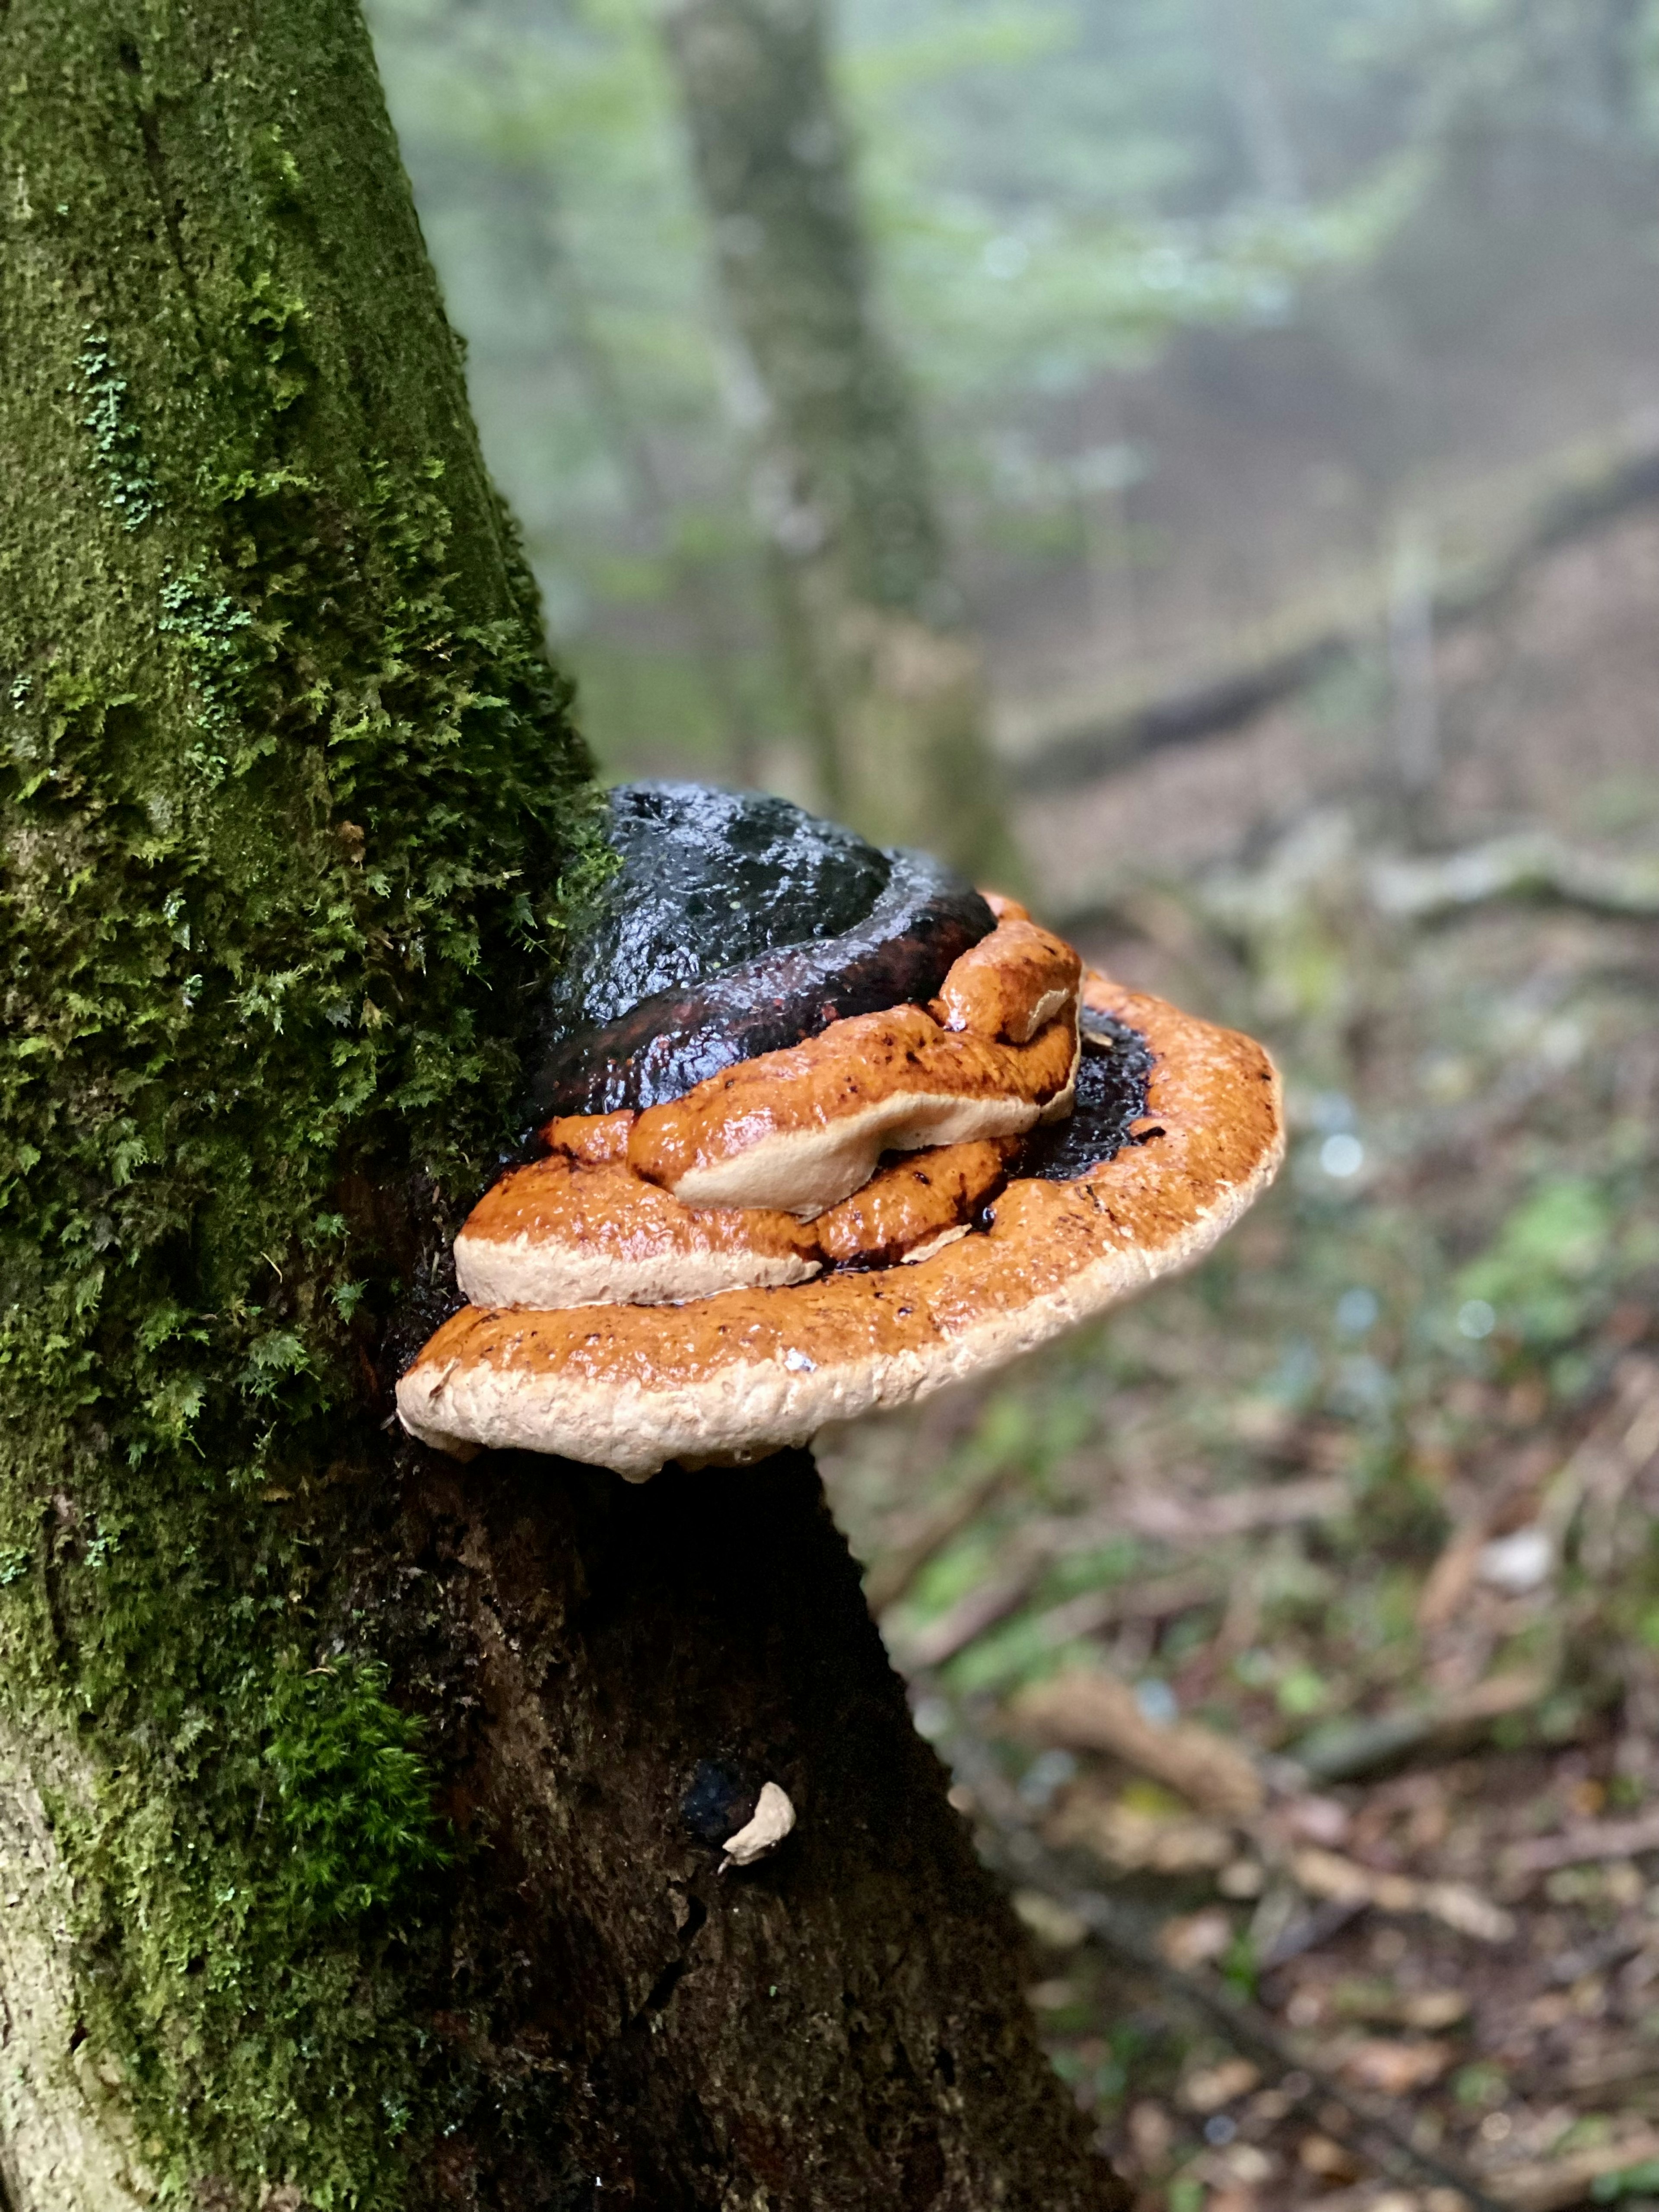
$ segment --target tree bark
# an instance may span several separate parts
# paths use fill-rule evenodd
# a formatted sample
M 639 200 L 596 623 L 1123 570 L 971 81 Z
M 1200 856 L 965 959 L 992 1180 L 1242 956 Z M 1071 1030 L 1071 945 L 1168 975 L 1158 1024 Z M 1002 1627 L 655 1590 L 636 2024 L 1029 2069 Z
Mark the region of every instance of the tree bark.
M 510 527 L 488 483 L 355 4 L 339 0 L 0 0 L 0 2186 L 9 2212 L 117 2212 L 159 2200 L 228 2212 L 374 2212 L 377 2207 L 1108 2205 L 1118 2197 L 1039 2054 L 1020 2002 L 1018 1943 L 908 1723 L 805 1460 L 627 1490 L 604 1472 L 506 1458 L 455 1468 L 399 1441 L 386 1416 L 398 1367 L 451 1300 L 449 1232 L 514 1142 L 520 1054 L 571 903 L 603 865 L 590 784 Z M 802 1825 L 773 1861 L 727 1876 L 683 1803 L 702 1777 L 787 1787 Z
M 866 251 L 854 199 L 850 149 L 830 78 L 823 0 L 667 0 L 663 18 L 726 301 L 764 405 L 755 494 L 773 565 L 784 648 L 812 738 L 826 804 L 872 838 L 933 847 L 979 877 L 1006 879 L 1016 864 L 999 778 L 988 741 L 986 689 L 979 649 L 958 623 L 915 403 L 901 368 L 872 315 Z

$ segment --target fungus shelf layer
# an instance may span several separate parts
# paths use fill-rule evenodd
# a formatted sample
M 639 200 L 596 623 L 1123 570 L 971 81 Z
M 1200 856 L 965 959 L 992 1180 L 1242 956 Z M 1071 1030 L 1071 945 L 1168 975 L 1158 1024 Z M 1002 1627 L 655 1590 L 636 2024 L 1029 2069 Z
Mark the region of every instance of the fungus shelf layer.
M 1277 1073 L 1261 1047 L 1091 973 L 1084 979 L 1082 1029 L 1112 1046 L 1083 1059 L 1100 1070 L 1077 1172 L 1063 1145 L 1006 1183 L 978 1230 L 907 1266 L 864 1272 L 846 1269 L 789 1285 L 733 1290 L 672 1307 L 611 1304 L 553 1311 L 469 1306 L 441 1328 L 398 1388 L 405 1426 L 435 1446 L 465 1454 L 481 1446 L 529 1449 L 607 1466 L 641 1480 L 670 1460 L 739 1462 L 807 1440 L 823 1424 L 897 1404 L 1016 1357 L 1204 1255 L 1272 1178 L 1283 1147 Z

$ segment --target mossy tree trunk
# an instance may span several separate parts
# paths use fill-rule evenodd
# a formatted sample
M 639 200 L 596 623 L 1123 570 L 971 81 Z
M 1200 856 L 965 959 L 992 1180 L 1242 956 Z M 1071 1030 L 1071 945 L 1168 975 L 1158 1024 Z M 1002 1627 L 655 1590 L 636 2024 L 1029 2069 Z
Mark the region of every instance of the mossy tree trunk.
M 763 406 L 754 493 L 773 568 L 787 659 L 812 737 L 827 805 L 875 839 L 930 846 L 981 877 L 1007 878 L 1014 862 L 1003 796 L 987 736 L 987 702 L 981 654 L 958 622 L 913 393 L 875 319 L 848 139 L 830 74 L 823 0 L 665 0 L 663 18 L 726 301 Z
M 1098 2205 L 1110 2200 L 1020 2010 L 1016 1946 L 908 1721 L 806 1460 L 628 1490 L 601 1472 L 496 1457 L 457 1469 L 398 1441 L 387 1416 L 398 1364 L 446 1302 L 448 1230 L 513 1142 L 520 1052 L 570 902 L 602 862 L 589 780 L 511 530 L 481 468 L 462 383 L 352 0 L 0 0 L 0 901 L 5 1001 L 0 1083 L 0 2194 L 12 2212 L 112 2212 L 156 2200 L 232 2212 L 386 2207 Z M 726 1880 L 679 1803 L 700 1761 L 781 1779 L 803 1808 L 801 1832 L 769 1867 Z

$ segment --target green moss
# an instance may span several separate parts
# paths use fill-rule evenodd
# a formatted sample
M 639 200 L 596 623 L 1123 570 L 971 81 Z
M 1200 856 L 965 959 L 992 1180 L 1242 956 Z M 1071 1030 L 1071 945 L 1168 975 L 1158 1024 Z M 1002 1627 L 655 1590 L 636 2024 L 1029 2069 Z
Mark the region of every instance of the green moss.
M 451 2085 L 420 2010 L 446 1942 L 437 1689 L 383 1665 L 382 1623 L 361 1613 L 366 1500 L 392 1482 L 386 1340 L 418 1266 L 514 1135 L 521 1048 L 569 915 L 608 867 L 593 792 L 512 531 L 485 479 L 354 9 L 317 0 L 270 10 L 255 54 L 237 9 L 204 0 L 129 58 L 112 0 L 13 0 L 8 59 L 44 92 L 0 113 L 0 149 L 46 213 L 1 211 L 0 317 L 28 337 L 0 398 L 8 526 L 0 550 L 0 1714 L 62 1781 L 49 1808 L 73 1885 L 82 2013 L 94 2045 L 118 2062 L 163 2201 L 192 2204 L 216 2178 L 252 2204 L 263 2185 L 294 2181 L 323 2212 L 391 2207 Z M 89 283 L 111 304 L 92 338 L 80 302 Z
M 422 1725 L 387 1702 L 388 1670 L 376 1662 L 346 1658 L 305 1670 L 294 1655 L 278 1667 L 266 1705 L 273 1732 L 264 1755 L 275 1775 L 279 1810 L 291 1842 L 286 1885 L 290 1911 L 301 1919 L 341 1920 L 396 1905 L 419 1875 L 448 1864 L 452 1855 L 434 1832 L 428 1772 L 419 1753 Z
M 599 868 L 568 768 L 538 775 L 564 702 L 522 625 L 459 623 L 444 598 L 445 515 L 432 469 L 410 485 L 377 471 L 374 506 L 359 524 L 394 580 L 368 638 L 339 637 L 328 676 L 313 660 L 340 576 L 294 483 L 245 489 L 231 504 L 232 558 L 161 597 L 161 634 L 175 641 L 198 713 L 174 791 L 143 788 L 153 733 L 132 694 L 99 699 L 92 676 L 55 666 L 15 727 L 1 787 L 9 829 L 7 1042 L 0 1051 L 0 1263 L 5 1275 L 0 1377 L 15 1428 L 5 1481 L 8 1534 L 34 1521 L 58 1614 L 6 1639 L 9 1695 L 68 1699 L 98 1779 L 88 1800 L 57 1805 L 58 1832 L 79 1882 L 90 2021 L 122 2063 L 170 2191 L 186 2197 L 206 2160 L 264 2181 L 298 2177 L 322 2208 L 394 2202 L 397 2142 L 423 2108 L 422 2039 L 405 2011 L 431 1870 L 443 1860 L 417 1741 L 364 1657 L 295 1646 L 295 1626 L 327 1615 L 331 1595 L 307 1561 L 307 1521 L 262 1500 L 334 1466 L 384 1457 L 354 1372 L 408 1287 L 404 1267 L 340 1194 L 428 1176 L 459 1203 L 512 1128 L 526 980 L 552 962 L 571 889 Z M 7 1597 L 26 1591 L 21 1544 L 6 1548 Z M 294 772 L 296 723 L 313 749 Z
M 115 370 L 106 338 L 89 326 L 76 365 L 79 374 L 78 390 L 88 407 L 81 423 L 91 437 L 99 470 L 105 483 L 105 505 L 117 513 L 125 531 L 137 531 L 155 510 L 155 484 L 143 452 L 141 434 L 131 414 L 128 383 Z

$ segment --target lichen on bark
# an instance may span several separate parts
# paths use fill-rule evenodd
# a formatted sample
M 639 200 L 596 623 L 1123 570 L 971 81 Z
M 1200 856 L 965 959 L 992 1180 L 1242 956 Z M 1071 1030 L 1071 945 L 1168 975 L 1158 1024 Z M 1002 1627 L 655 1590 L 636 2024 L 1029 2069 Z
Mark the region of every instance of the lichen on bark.
M 26 1735 L 60 1745 L 47 1812 L 69 1880 L 81 2024 L 133 2108 L 150 2178 L 162 2193 L 297 2180 L 319 2207 L 390 2203 L 423 2090 L 418 2029 L 400 2002 L 428 1880 L 448 1850 L 413 1721 L 389 1700 L 366 1634 L 318 1598 L 316 1530 L 336 1487 L 377 1447 L 379 1344 L 421 1258 L 386 1191 L 418 1189 L 433 1223 L 473 1193 L 513 1130 L 520 1039 L 570 900 L 604 861 L 564 686 L 544 660 L 533 587 L 475 447 L 457 356 L 426 260 L 356 8 L 325 0 L 255 9 L 230 0 L 16 0 L 0 14 L 0 896 L 5 976 L 0 1068 L 0 1704 Z

